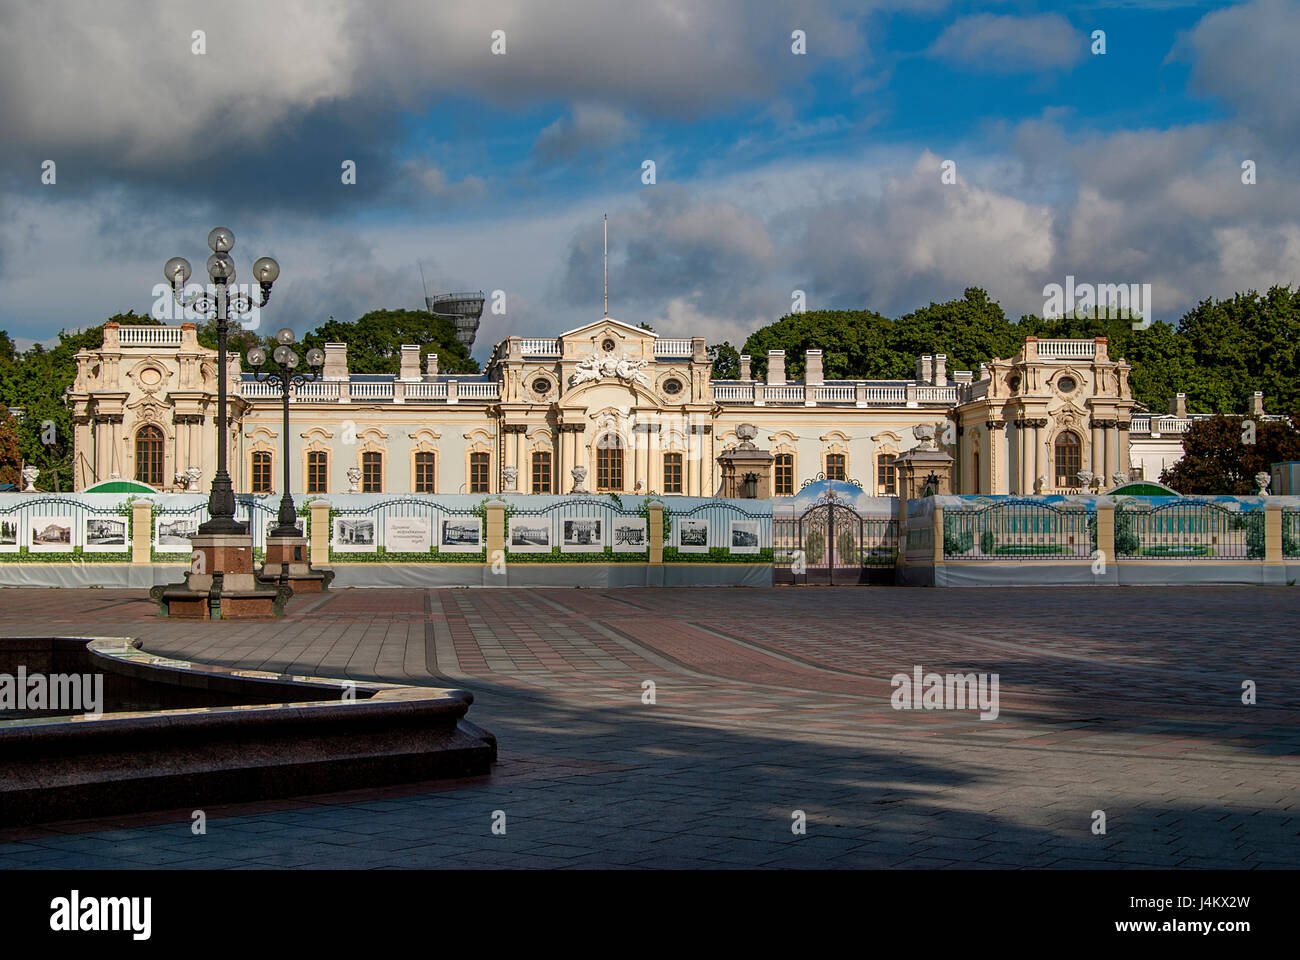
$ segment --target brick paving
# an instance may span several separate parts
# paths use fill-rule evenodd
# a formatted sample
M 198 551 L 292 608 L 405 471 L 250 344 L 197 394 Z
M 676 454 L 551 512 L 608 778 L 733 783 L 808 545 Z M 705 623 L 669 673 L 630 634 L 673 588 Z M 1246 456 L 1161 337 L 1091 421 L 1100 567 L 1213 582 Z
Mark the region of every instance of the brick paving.
M 1056 588 L 931 590 L 871 587 L 853 589 L 351 590 L 291 600 L 288 617 L 273 623 L 188 623 L 156 619 L 145 594 L 125 591 L 0 590 L 0 635 L 138 636 L 152 652 L 221 664 L 358 679 L 464 686 L 477 695 L 470 717 L 500 737 L 500 762 L 489 777 L 208 809 L 208 833 L 192 836 L 189 809 L 0 832 L 0 868 L 531 867 L 852 867 L 957 868 L 1218 867 L 1246 869 L 1300 866 L 1300 691 L 1297 592 L 1290 588 Z M 926 672 L 998 673 L 1001 713 L 990 721 L 970 711 L 895 711 L 889 679 L 920 664 Z M 1240 703 L 1245 679 L 1257 685 L 1258 705 Z M 1106 835 L 1091 833 L 1094 810 L 1106 812 Z M 492 834 L 494 810 L 506 814 L 506 835 Z M 790 830 L 795 810 L 806 815 L 806 834 Z M 655 682 L 655 704 L 642 703 L 644 681 Z

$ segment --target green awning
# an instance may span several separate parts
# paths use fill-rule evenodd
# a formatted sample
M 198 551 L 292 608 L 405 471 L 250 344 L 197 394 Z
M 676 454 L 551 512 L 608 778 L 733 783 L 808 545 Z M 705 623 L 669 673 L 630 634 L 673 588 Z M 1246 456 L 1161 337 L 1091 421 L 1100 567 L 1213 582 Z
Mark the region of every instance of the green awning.
M 1120 495 L 1137 496 L 1181 496 L 1178 492 L 1163 484 L 1153 481 L 1131 481 L 1107 491 L 1106 496 Z
M 134 493 L 157 494 L 162 492 L 148 485 L 134 480 L 116 479 L 111 479 L 96 484 L 79 491 L 83 493 Z

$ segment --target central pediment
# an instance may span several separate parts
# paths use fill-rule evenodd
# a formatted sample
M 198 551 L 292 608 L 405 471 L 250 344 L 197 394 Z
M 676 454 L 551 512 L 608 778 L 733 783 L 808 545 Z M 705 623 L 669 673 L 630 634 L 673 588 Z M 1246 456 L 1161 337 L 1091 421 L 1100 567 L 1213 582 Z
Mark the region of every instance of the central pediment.
M 599 320 L 584 324 L 560 334 L 559 339 L 568 342 L 588 340 L 596 343 L 603 337 L 610 336 L 622 343 L 641 341 L 653 342 L 659 336 L 652 331 L 623 322 L 610 317 L 604 317 Z

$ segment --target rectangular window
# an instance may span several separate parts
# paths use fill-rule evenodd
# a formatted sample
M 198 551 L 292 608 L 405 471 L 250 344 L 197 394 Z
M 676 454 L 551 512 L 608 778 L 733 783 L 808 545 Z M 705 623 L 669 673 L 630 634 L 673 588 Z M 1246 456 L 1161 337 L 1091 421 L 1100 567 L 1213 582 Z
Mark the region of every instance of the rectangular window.
M 775 458 L 774 469 L 774 491 L 776 496 L 792 496 L 794 492 L 794 483 L 793 462 L 794 458 L 792 454 L 780 454 Z
M 597 491 L 621 491 L 623 487 L 623 449 L 617 436 L 607 435 L 597 443 Z
M 416 452 L 415 457 L 415 493 L 435 493 L 435 455 L 431 452 Z
M 470 454 L 470 493 L 484 493 L 489 492 L 489 454 L 484 452 L 478 452 Z
M 322 451 L 308 452 L 307 468 L 308 472 L 307 483 L 307 493 L 328 493 L 328 483 L 327 479 L 328 471 L 328 454 Z
M 253 454 L 252 467 L 252 493 L 269 493 L 273 490 L 271 484 L 272 468 L 272 455 L 267 452 L 257 452 Z
M 680 494 L 683 492 L 683 456 L 679 453 L 668 453 L 664 455 L 663 467 L 664 493 Z
M 890 461 L 892 455 L 882 454 L 877 459 L 877 486 L 881 495 L 896 495 L 897 490 L 896 483 L 896 468 Z
M 535 451 L 532 455 L 531 465 L 532 469 L 532 493 L 537 494 L 548 494 L 552 492 L 552 457 L 550 451 Z
M 834 480 L 846 480 L 845 457 L 843 454 L 827 454 L 826 459 L 826 469 L 825 474 L 827 479 Z
M 383 454 L 379 452 L 364 452 L 362 456 L 362 492 L 371 493 L 382 492 L 383 468 Z

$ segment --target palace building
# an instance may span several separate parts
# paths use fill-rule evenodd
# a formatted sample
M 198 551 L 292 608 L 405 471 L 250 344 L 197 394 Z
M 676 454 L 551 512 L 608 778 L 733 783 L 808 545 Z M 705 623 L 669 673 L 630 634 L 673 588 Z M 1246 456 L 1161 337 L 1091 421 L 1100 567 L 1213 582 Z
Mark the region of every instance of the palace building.
M 1041 340 L 1029 337 L 1016 357 L 994 360 L 975 371 L 948 371 L 944 355 L 920 357 L 910 381 L 824 380 L 820 349 L 808 349 L 804 382 L 787 381 L 783 352 L 770 352 L 763 381 L 752 378 L 750 358 L 742 356 L 739 380 L 714 380 L 703 338 L 667 338 L 605 316 L 550 338 L 511 336 L 497 343 L 481 375 L 440 373 L 436 355 L 418 358 L 418 346 L 403 347 L 397 376 L 349 373 L 346 343 L 326 344 L 322 378 L 295 387 L 291 396 L 290 466 L 294 493 L 567 493 L 574 491 L 701 496 L 724 494 L 728 456 L 767 465 L 747 495 L 791 495 L 813 477 L 851 480 L 873 494 L 899 493 L 897 457 L 921 445 L 928 426 L 951 463 L 952 492 L 1008 494 L 1078 490 L 1083 470 L 1099 478 L 1103 489 L 1142 470 L 1144 445 L 1169 445 L 1146 414 L 1135 414 L 1125 361 L 1109 357 L 1106 340 Z M 198 345 L 195 326 L 108 325 L 100 348 L 78 353 L 76 381 L 68 393 L 75 426 L 75 489 L 116 478 L 137 480 L 163 491 L 207 490 L 216 468 L 216 352 Z M 257 383 L 233 355 L 228 362 L 229 470 L 237 492 L 281 493 L 282 407 L 278 385 Z

